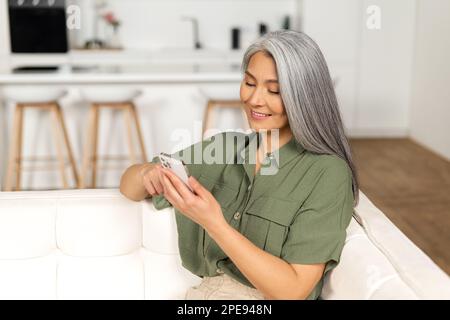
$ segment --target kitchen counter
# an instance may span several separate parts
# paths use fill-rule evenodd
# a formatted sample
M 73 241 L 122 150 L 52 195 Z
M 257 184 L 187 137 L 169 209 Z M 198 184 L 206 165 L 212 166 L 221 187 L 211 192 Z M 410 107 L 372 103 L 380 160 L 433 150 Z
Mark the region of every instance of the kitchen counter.
M 176 83 L 233 83 L 241 80 L 242 76 L 240 70 L 241 60 L 243 55 L 243 51 L 225 51 L 205 49 L 197 50 L 174 48 L 151 51 L 134 50 L 114 51 L 103 51 L 75 50 L 66 54 L 44 55 L 33 55 L 27 54 L 11 55 L 6 63 L 0 64 L 0 85 L 5 84 L 80 84 L 103 83 L 138 83 L 153 84 Z M 29 71 L 13 72 L 14 67 L 27 66 L 50 66 L 59 66 L 56 71 Z
M 11 68 L 0 69 L 0 85 L 9 84 L 81 84 L 104 83 L 108 84 L 113 83 L 139 83 L 154 84 L 177 83 L 231 83 L 241 81 L 242 76 L 240 70 L 240 65 L 233 63 L 226 64 L 210 63 L 198 64 L 200 63 L 173 63 L 155 64 L 109 65 L 60 65 L 57 71 L 29 71 L 13 72 Z

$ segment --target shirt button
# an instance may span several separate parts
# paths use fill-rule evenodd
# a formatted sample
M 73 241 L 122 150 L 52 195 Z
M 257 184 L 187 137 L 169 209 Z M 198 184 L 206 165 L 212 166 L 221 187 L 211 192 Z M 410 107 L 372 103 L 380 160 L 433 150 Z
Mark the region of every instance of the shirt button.
M 236 212 L 234 215 L 234 219 L 237 220 L 241 217 L 241 213 L 240 212 Z
M 252 186 L 252 184 L 250 184 L 247 189 L 249 192 L 251 190 Z
M 219 268 L 216 270 L 216 273 L 221 274 L 225 273 Z

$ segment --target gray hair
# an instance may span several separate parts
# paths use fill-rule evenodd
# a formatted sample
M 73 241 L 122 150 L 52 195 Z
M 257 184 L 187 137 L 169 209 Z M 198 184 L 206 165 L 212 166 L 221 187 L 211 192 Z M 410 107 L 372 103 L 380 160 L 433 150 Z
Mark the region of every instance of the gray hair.
M 337 100 L 332 81 L 325 59 L 318 45 L 306 34 L 298 31 L 286 30 L 281 30 L 268 33 L 255 41 L 245 52 L 242 65 L 242 72 L 246 71 L 251 57 L 258 52 L 264 52 L 273 58 L 276 64 L 281 97 L 285 107 L 290 127 L 296 142 L 312 153 L 335 155 L 346 161 L 351 171 L 352 177 L 352 187 L 355 207 L 359 200 L 359 187 L 356 169 L 352 158 L 351 149 L 345 134 Z

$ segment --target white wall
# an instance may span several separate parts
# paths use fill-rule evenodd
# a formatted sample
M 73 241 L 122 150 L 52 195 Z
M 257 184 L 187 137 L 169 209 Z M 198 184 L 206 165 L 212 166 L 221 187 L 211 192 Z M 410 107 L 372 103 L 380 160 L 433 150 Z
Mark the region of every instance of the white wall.
M 357 101 L 358 111 L 355 117 L 355 130 L 369 133 L 382 131 L 389 135 L 407 136 L 409 124 L 409 108 L 410 86 L 411 81 L 414 38 L 415 12 L 416 0 L 364 0 L 364 14 L 361 42 L 358 97 Z M 369 30 L 366 26 L 367 15 L 365 11 L 369 5 L 378 5 L 381 10 L 381 30 Z
M 337 92 L 344 121 L 349 135 L 354 136 L 407 136 L 409 122 L 409 103 L 414 34 L 415 0 L 304 0 L 302 15 L 305 30 L 320 46 L 328 62 L 332 75 L 338 77 Z M 369 16 L 366 11 L 370 5 L 377 5 L 381 10 L 381 30 L 370 30 L 365 26 Z
M 356 82 L 358 74 L 359 44 L 359 36 L 361 27 L 358 24 L 361 19 L 361 11 L 360 0 L 304 0 L 301 12 L 302 30 L 317 42 L 321 49 L 327 61 L 332 77 L 337 80 L 336 89 L 344 124 L 346 129 L 350 134 L 354 126 L 354 117 L 356 113 L 356 97 L 357 89 Z
M 415 47 L 416 53 L 414 58 L 411 106 L 411 135 L 414 139 L 450 160 L 450 64 L 449 60 L 450 54 L 450 0 L 418 0 L 417 17 L 416 42 Z

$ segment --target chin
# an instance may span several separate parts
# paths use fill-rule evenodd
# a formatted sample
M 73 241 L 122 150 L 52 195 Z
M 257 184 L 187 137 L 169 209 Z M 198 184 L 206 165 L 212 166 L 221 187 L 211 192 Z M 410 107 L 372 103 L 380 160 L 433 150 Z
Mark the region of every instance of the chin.
M 257 132 L 264 131 L 275 130 L 279 130 L 279 128 L 269 127 L 264 127 L 260 126 L 250 125 L 250 128 L 253 130 Z

